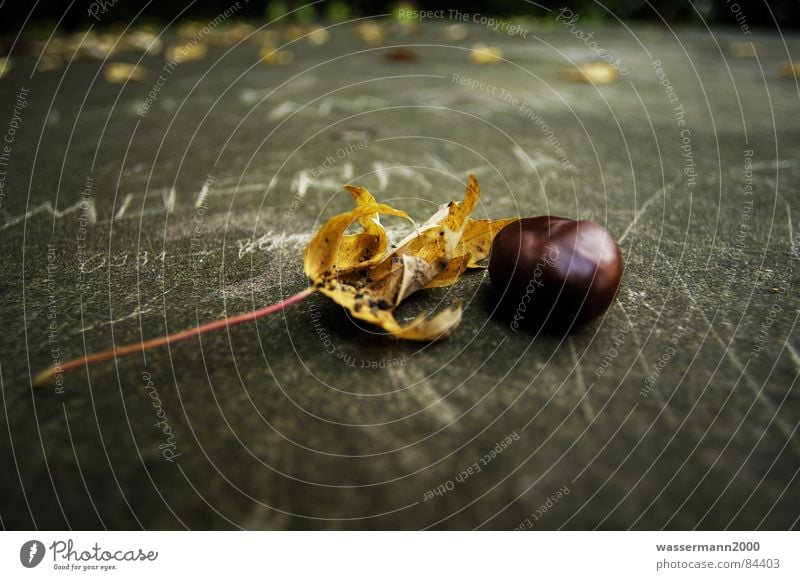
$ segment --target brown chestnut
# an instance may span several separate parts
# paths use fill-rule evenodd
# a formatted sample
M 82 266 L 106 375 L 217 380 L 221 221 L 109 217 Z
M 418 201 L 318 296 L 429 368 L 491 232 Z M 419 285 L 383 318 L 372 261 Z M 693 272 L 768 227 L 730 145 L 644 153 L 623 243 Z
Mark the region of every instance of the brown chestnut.
M 542 325 L 561 328 L 590 320 L 600 315 L 610 306 L 618 291 L 623 271 L 622 257 L 618 246 L 608 231 L 594 222 L 553 216 L 540 216 L 521 219 L 507 225 L 496 236 L 493 242 L 489 264 L 491 283 L 500 297 L 499 306 L 501 311 L 512 317 L 511 325 L 515 330 L 521 325 Z

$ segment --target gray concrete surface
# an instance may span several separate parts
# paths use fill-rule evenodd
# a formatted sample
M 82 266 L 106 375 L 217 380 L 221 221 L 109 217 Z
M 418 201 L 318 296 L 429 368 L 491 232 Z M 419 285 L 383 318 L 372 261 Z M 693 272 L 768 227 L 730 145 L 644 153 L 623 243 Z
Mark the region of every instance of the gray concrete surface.
M 562 81 L 560 69 L 593 53 L 561 26 L 531 27 L 527 38 L 498 34 L 472 24 L 467 40 L 445 41 L 444 22 L 425 22 L 415 34 L 389 36 L 385 44 L 414 45 L 418 63 L 388 62 L 385 50 L 359 42 L 350 25 L 338 26 L 323 48 L 296 43 L 293 63 L 275 68 L 256 63 L 258 47 L 212 48 L 205 60 L 181 64 L 167 79 L 147 113 L 137 115 L 164 63 L 147 57 L 148 79 L 122 87 L 105 82 L 95 61 L 75 61 L 68 70 L 31 74 L 36 59 L 23 57 L 0 83 L 0 133 L 6 133 L 21 86 L 28 90 L 10 153 L 0 215 L 2 443 L 0 514 L 4 528 L 515 529 L 791 528 L 798 522 L 798 318 L 800 132 L 797 81 L 779 77 L 780 65 L 800 48 L 797 35 L 647 26 L 596 29 L 597 45 L 615 54 L 630 72 L 612 85 L 596 87 Z M 493 298 L 486 275 L 474 272 L 450 289 L 420 293 L 401 309 L 404 316 L 463 300 L 465 319 L 451 339 L 431 345 L 397 342 L 359 327 L 329 300 L 317 295 L 279 316 L 65 376 L 62 389 L 31 390 L 31 376 L 51 362 L 53 348 L 65 359 L 265 305 L 305 288 L 301 250 L 318 223 L 351 204 L 341 184 L 357 183 L 422 220 L 438 204 L 461 195 L 468 172 L 477 174 L 483 189 L 481 216 L 555 214 L 592 219 L 606 226 L 620 241 L 627 267 L 619 299 L 604 318 L 563 337 L 514 331 L 492 314 Z M 468 61 L 469 47 L 478 40 L 503 48 L 506 62 L 481 66 Z M 730 44 L 753 40 L 761 46 L 758 59 L 732 59 Z M 453 75 L 489 84 L 485 91 L 454 82 Z

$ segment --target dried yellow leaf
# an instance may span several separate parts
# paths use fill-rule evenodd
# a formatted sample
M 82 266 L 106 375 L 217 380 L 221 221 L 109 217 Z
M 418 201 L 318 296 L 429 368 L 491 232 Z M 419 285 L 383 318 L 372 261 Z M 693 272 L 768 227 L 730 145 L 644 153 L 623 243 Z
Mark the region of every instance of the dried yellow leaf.
M 365 188 L 346 186 L 357 204 L 353 210 L 335 216 L 322 226 L 306 248 L 304 256 L 304 270 L 318 290 L 349 310 L 352 316 L 380 327 L 396 337 L 410 340 L 431 341 L 449 335 L 461 320 L 461 307 L 457 305 L 428 318 L 423 314 L 404 326 L 395 319 L 393 311 L 405 299 L 420 289 L 453 284 L 468 267 L 474 267 L 487 256 L 494 235 L 511 220 L 471 220 L 470 216 L 479 201 L 480 189 L 474 176 L 470 176 L 463 201 L 446 204 L 392 249 L 379 219 L 380 213 L 410 219 L 405 212 L 377 202 Z M 363 231 L 355 234 L 345 234 L 346 230 L 357 221 Z

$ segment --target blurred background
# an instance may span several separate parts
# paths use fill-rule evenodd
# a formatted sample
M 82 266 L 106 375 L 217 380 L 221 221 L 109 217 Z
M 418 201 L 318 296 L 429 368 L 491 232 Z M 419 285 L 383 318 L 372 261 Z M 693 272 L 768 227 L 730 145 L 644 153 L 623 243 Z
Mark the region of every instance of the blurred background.
M 481 12 L 486 14 L 535 18 L 545 16 L 545 11 L 541 7 L 556 8 L 567 7 L 581 14 L 582 21 L 613 21 L 618 17 L 623 20 L 657 20 L 656 11 L 668 21 L 689 23 L 704 21 L 714 24 L 735 26 L 736 4 L 747 14 L 750 26 L 783 27 L 796 27 L 800 21 L 800 3 L 795 0 L 697 0 L 691 3 L 666 0 L 609 0 L 599 3 L 589 0 L 542 0 L 535 2 L 524 0 L 495 0 L 490 3 L 474 0 L 465 0 L 456 5 L 463 12 Z M 69 32 L 98 22 L 88 14 L 91 5 L 113 7 L 102 19 L 103 26 L 129 22 L 141 12 L 138 22 L 149 20 L 154 24 L 162 24 L 176 19 L 214 16 L 232 3 L 225 0 L 197 0 L 193 2 L 146 2 L 123 0 L 101 2 L 86 0 L 71 2 L 63 0 L 44 0 L 37 3 L 32 12 L 28 2 L 4 2 L 0 8 L 0 29 L 7 34 L 15 34 L 27 19 L 26 34 L 35 34 L 37 29 L 49 35 L 55 24 Z M 341 20 L 355 16 L 363 16 L 394 12 L 401 6 L 430 10 L 455 8 L 453 3 L 445 0 L 433 0 L 413 2 L 390 2 L 383 0 L 349 0 L 311 5 L 297 12 L 292 18 L 300 21 L 321 20 Z M 275 1 L 252 0 L 241 2 L 240 18 L 253 20 L 272 19 L 309 3 L 300 1 L 282 0 Z

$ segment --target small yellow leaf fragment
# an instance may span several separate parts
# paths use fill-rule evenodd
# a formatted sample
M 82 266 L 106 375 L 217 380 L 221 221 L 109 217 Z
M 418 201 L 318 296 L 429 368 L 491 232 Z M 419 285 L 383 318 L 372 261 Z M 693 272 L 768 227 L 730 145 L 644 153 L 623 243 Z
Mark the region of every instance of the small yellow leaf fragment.
M 581 64 L 574 68 L 570 68 L 562 70 L 562 77 L 566 80 L 572 82 L 583 82 L 598 85 L 610 84 L 616 81 L 619 77 L 619 73 L 616 68 L 603 61 L 593 61 Z
M 180 44 L 168 47 L 165 53 L 165 58 L 168 62 L 179 63 L 199 60 L 205 57 L 207 50 L 206 44 L 199 42 L 189 41 Z
M 469 57 L 472 62 L 476 64 L 494 64 L 503 60 L 503 53 L 501 49 L 497 47 L 488 46 L 482 43 L 477 43 L 472 48 Z
M 140 65 L 116 62 L 107 64 L 103 70 L 104 75 L 107 81 L 113 84 L 123 84 L 129 81 L 142 81 L 146 78 L 147 72 L 145 68 Z
M 321 46 L 325 44 L 329 41 L 331 34 L 327 29 L 320 26 L 315 26 L 310 30 L 308 34 L 307 39 L 310 44 L 314 46 Z
M 379 24 L 373 21 L 365 21 L 356 26 L 355 31 L 358 37 L 366 44 L 373 47 L 380 46 L 383 42 L 384 34 L 383 27 Z

